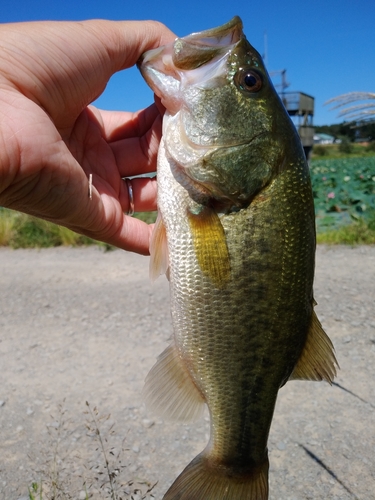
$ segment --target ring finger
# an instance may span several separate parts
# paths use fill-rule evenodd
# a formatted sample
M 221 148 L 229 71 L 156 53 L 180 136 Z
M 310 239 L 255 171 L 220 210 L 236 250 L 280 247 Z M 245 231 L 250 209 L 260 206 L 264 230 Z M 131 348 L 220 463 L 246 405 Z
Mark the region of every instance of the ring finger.
M 149 211 L 153 211 L 157 209 L 156 199 L 157 185 L 156 178 L 123 178 L 120 187 L 120 204 L 125 214 L 132 215 L 132 211 L 138 212 Z

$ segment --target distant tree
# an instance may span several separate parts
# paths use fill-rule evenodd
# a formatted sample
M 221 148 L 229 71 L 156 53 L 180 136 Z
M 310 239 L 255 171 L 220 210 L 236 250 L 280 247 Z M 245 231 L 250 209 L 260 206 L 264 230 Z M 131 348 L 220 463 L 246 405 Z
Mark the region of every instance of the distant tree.
M 367 92 L 361 92 L 355 91 L 340 95 L 326 102 L 335 104 L 331 109 L 341 108 L 352 103 L 359 103 L 340 110 L 339 116 L 345 116 L 351 121 L 362 122 L 375 121 L 375 93 Z
M 351 122 L 343 122 L 343 123 L 328 125 L 324 125 L 320 126 L 316 125 L 314 127 L 316 133 L 322 133 L 327 134 L 332 136 L 336 139 L 341 139 L 344 137 L 348 138 L 350 141 L 354 141 L 356 136 L 356 129 L 355 131 L 356 124 Z
M 375 118 L 373 122 L 366 122 L 362 124 L 360 128 L 362 137 L 366 137 L 367 138 L 371 141 L 375 141 Z
M 350 92 L 330 99 L 327 103 L 334 104 L 332 110 L 348 106 L 340 110 L 339 116 L 344 116 L 350 120 L 340 123 L 336 123 L 332 125 L 323 125 L 321 126 L 315 125 L 315 132 L 319 133 L 332 135 L 336 139 L 342 139 L 347 138 L 352 142 L 359 139 L 371 141 L 375 141 L 375 94 L 370 92 Z M 350 106 L 350 104 L 358 102 L 356 105 Z
M 339 125 L 338 133 L 338 137 L 342 139 L 344 137 L 348 138 L 350 141 L 354 141 L 356 136 L 356 126 L 355 122 L 344 122 Z
M 339 145 L 339 150 L 340 152 L 350 154 L 352 151 L 352 145 L 350 141 L 345 136 Z

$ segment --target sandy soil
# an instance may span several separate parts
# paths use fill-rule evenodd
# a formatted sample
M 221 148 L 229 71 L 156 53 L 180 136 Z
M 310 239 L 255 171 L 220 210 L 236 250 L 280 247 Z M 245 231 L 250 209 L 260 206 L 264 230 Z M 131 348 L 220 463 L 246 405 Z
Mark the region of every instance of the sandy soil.
M 146 409 L 140 395 L 144 379 L 156 357 L 166 346 L 171 335 L 168 300 L 168 286 L 164 278 L 151 285 L 148 279 L 148 259 L 120 251 L 104 252 L 97 247 L 79 249 L 13 250 L 0 248 L 0 500 L 27 500 L 29 485 L 57 469 L 60 482 L 68 491 L 66 498 L 83 499 L 82 476 L 90 482 L 104 466 L 96 431 L 85 402 L 98 409 L 100 416 L 110 414 L 108 420 L 98 422 L 105 446 L 114 450 L 110 460 L 122 460 L 121 478 L 159 482 L 153 491 L 156 499 L 160 498 L 184 466 L 205 446 L 208 436 L 207 417 L 193 426 L 165 423 Z M 319 305 L 317 311 L 335 346 L 341 368 L 335 385 L 307 382 L 290 382 L 281 390 L 270 435 L 270 500 L 370 500 L 375 498 L 375 317 L 374 313 L 375 247 L 333 248 L 319 247 L 318 251 L 315 295 Z M 125 449 L 121 458 L 116 458 L 123 442 Z

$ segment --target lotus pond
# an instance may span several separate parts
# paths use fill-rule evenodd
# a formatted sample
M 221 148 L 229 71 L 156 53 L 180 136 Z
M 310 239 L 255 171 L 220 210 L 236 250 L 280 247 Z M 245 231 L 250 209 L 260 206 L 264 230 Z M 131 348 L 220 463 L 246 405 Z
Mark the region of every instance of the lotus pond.
M 362 157 L 312 160 L 310 166 L 318 232 L 335 229 L 356 221 L 370 226 L 375 225 L 375 156 Z

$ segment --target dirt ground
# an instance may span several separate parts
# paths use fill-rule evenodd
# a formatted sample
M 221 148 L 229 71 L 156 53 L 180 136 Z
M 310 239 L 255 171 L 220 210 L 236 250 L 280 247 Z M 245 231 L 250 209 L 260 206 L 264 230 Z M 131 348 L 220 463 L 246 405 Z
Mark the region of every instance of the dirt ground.
M 186 464 L 205 447 L 208 436 L 208 418 L 190 426 L 164 422 L 145 408 L 141 396 L 143 381 L 158 354 L 165 348 L 171 335 L 167 281 L 162 278 L 152 285 L 148 278 L 148 259 L 120 251 L 105 252 L 96 246 L 82 249 L 61 248 L 41 250 L 0 250 L 0 500 L 26 500 L 31 482 L 43 480 L 48 488 L 47 476 L 51 475 L 68 490 L 66 497 L 79 500 L 86 497 L 82 483 L 98 482 L 94 498 L 102 498 L 104 489 L 99 487 L 105 462 L 98 437 L 98 426 L 110 465 L 117 460 L 117 480 L 159 481 L 153 492 L 158 500 Z M 375 247 L 318 247 L 315 294 L 318 304 L 317 313 L 334 343 L 341 369 L 334 385 L 309 382 L 290 382 L 280 392 L 270 436 L 270 500 L 375 500 L 375 318 L 374 309 L 375 287 Z M 94 423 L 88 411 L 95 411 L 109 419 Z

